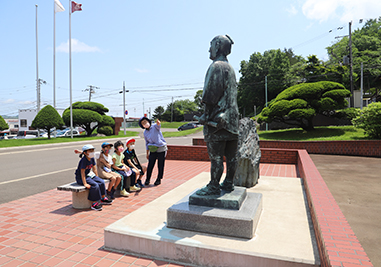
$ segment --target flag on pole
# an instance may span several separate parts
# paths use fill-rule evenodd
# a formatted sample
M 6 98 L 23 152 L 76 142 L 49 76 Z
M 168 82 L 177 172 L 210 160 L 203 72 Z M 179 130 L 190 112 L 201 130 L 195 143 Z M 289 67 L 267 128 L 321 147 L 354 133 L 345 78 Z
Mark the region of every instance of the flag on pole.
M 65 10 L 63 6 L 60 2 L 59 0 L 54 0 L 55 4 L 55 13 L 66 11 Z
M 79 4 L 73 1 L 70 3 L 72 4 L 71 8 L 71 12 L 74 13 L 76 11 L 82 11 L 82 7 L 81 9 L 82 4 Z

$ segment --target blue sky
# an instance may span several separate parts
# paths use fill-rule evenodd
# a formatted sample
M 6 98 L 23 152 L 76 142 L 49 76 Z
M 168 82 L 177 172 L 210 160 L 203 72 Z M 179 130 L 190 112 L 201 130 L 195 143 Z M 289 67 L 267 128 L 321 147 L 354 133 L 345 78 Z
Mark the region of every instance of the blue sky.
M 239 79 L 240 61 L 249 59 L 252 53 L 275 49 L 293 48 L 295 54 L 305 57 L 315 53 L 320 59 L 327 60 L 326 47 L 337 41 L 336 36 L 348 35 L 348 22 L 353 20 L 353 30 L 361 26 L 358 19 L 378 18 L 381 14 L 381 0 L 292 0 L 288 1 L 274 0 L 263 1 L 243 0 L 230 1 L 222 0 L 187 0 L 140 1 L 114 0 L 110 1 L 90 0 L 78 0 L 83 9 L 72 14 L 72 67 L 73 101 L 88 101 L 89 92 L 84 90 L 90 85 L 99 87 L 90 100 L 104 104 L 110 110 L 109 115 L 123 116 L 123 99 L 120 93 L 124 80 L 129 91 L 126 95 L 126 107 L 130 116 L 139 117 L 150 108 L 152 112 L 159 105 L 166 107 L 174 99 L 193 99 L 197 90 L 202 89 L 205 73 L 211 62 L 208 53 L 210 41 L 217 35 L 229 34 L 235 43 L 228 58 Z M 36 34 L 35 30 L 36 4 L 38 5 L 39 77 L 47 82 L 41 86 L 41 105 L 53 103 L 53 0 L 1 0 L 0 19 L 0 81 L 0 115 L 17 115 L 19 109 L 36 108 Z M 56 13 L 56 102 L 58 108 L 67 108 L 69 104 L 69 56 L 68 51 L 69 29 L 69 0 L 59 0 L 67 11 Z

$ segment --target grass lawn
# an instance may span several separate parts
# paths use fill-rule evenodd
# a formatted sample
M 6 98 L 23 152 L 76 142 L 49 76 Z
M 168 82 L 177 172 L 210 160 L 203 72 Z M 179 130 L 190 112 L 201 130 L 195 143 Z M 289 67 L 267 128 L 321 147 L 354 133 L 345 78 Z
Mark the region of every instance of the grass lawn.
M 350 140 L 369 140 L 370 138 L 364 135 L 364 130 L 356 128 L 353 126 L 326 126 L 322 127 L 315 127 L 315 131 L 307 132 L 300 128 L 286 129 L 282 130 L 260 131 L 258 132 L 260 140 L 281 140 L 304 141 L 327 141 Z
M 107 136 L 101 137 L 93 136 L 95 137 L 87 137 L 82 135 L 80 136 L 76 136 L 72 139 L 68 137 L 50 138 L 52 139 L 44 138 L 18 139 L 2 140 L 0 142 L 0 148 L 7 147 L 23 146 L 32 145 L 48 144 L 61 143 L 69 142 L 93 140 L 104 139 L 116 138 L 125 137 L 137 136 L 139 132 L 133 131 L 126 131 L 126 135 L 124 135 L 124 131 L 120 131 L 118 135 Z
M 190 122 L 167 122 L 163 121 L 162 123 L 161 121 L 161 128 L 177 128 L 182 125 Z
M 202 131 L 203 127 L 197 127 L 197 128 L 186 130 L 175 132 L 163 132 L 163 136 L 166 138 L 167 137 L 173 137 L 184 136 Z

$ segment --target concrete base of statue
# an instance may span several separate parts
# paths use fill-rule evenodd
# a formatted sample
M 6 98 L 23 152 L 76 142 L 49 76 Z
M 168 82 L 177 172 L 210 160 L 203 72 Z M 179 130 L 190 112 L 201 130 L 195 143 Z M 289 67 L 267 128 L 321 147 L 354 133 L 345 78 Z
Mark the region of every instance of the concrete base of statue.
M 223 191 L 219 196 L 214 195 L 210 196 L 199 196 L 194 192 L 184 198 L 172 206 L 167 211 L 167 227 L 172 228 L 222 235 L 249 239 L 253 237 L 262 211 L 262 194 L 258 193 L 246 193 L 246 188 L 240 187 L 236 187 L 234 191 L 228 193 Z
M 320 266 L 319 255 L 308 207 L 304 194 L 302 180 L 298 178 L 269 177 L 263 176 L 255 187 L 247 189 L 247 194 L 255 193 L 262 194 L 262 205 L 263 209 L 253 238 L 249 239 L 185 230 L 181 230 L 167 227 L 167 210 L 176 203 L 210 181 L 210 173 L 201 173 L 183 184 L 156 199 L 105 228 L 104 235 L 105 249 L 158 260 L 174 262 L 180 265 L 193 266 L 219 266 L 223 267 L 232 266 L 238 267 L 257 266 L 291 267 L 298 266 Z

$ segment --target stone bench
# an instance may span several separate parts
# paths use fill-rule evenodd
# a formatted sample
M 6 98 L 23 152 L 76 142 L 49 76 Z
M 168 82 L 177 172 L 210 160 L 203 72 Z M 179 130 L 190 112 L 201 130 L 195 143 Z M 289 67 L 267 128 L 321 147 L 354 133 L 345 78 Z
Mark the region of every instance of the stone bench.
M 72 193 L 72 204 L 73 208 L 78 209 L 86 209 L 90 208 L 92 203 L 88 198 L 88 189 L 86 189 L 86 187 L 75 182 L 74 182 L 60 186 L 57 187 L 57 190 L 64 191 L 71 191 Z M 108 184 L 111 180 L 104 179 L 105 184 L 107 189 Z

